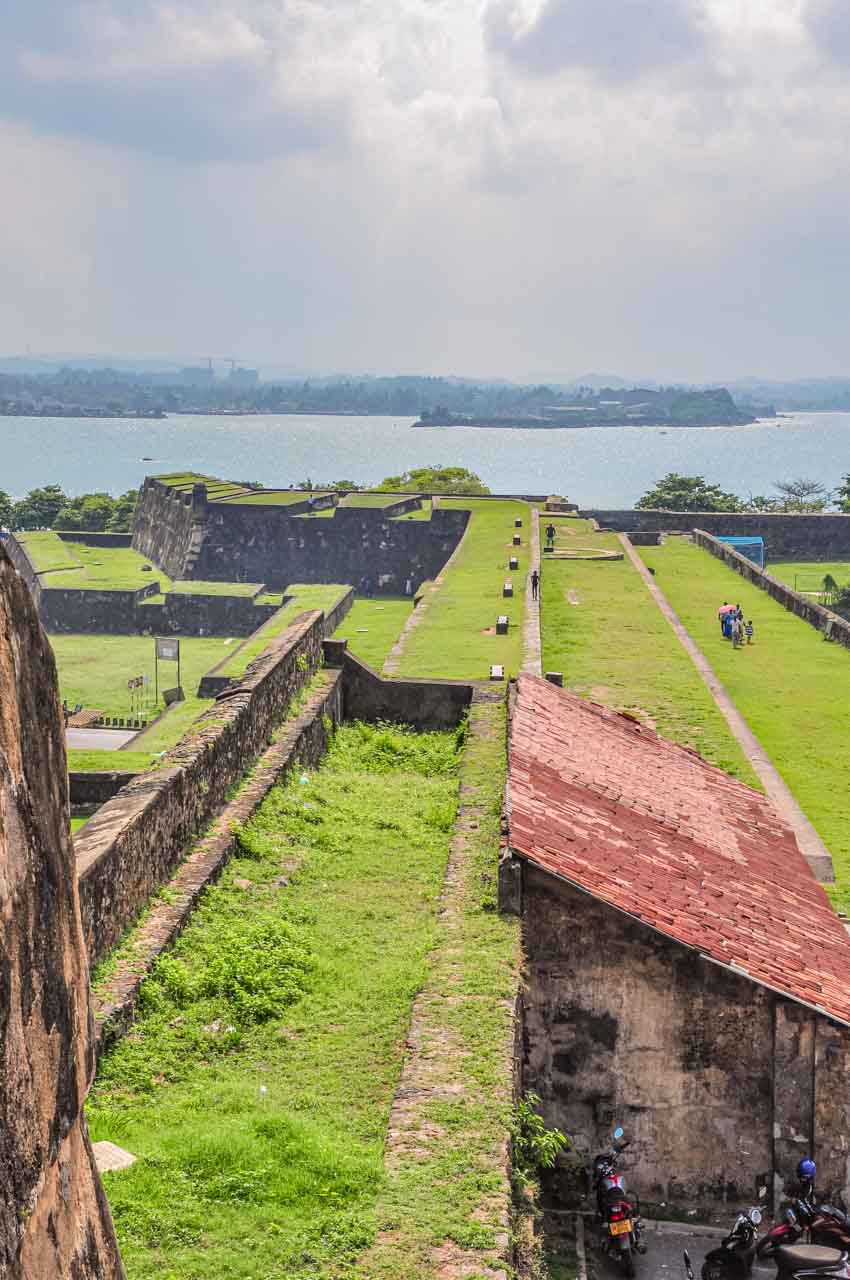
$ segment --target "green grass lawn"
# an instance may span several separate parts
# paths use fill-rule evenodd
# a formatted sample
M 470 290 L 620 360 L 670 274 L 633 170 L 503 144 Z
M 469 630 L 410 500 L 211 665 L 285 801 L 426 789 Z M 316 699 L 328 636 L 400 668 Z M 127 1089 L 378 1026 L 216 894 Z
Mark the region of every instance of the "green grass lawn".
M 51 570 L 65 570 L 82 568 L 81 563 L 71 547 L 52 531 L 18 531 L 14 537 L 24 546 L 31 562 L 38 573 L 44 573 Z
M 850 788 L 850 753 L 847 749 L 847 710 L 843 695 L 850 677 L 850 653 L 840 645 L 827 643 L 819 633 L 712 556 L 678 537 L 661 547 L 640 549 L 645 562 L 656 569 L 657 582 L 703 652 L 833 856 L 837 882 L 832 898 L 844 907 L 850 907 L 850 825 L 842 803 Z M 716 613 L 723 600 L 741 603 L 746 617 L 754 620 L 754 644 L 736 651 L 720 634 Z
M 103 1058 L 86 1110 L 93 1138 L 116 1141 L 140 1157 L 131 1169 L 103 1177 L 130 1280 L 203 1280 L 334 1280 L 353 1275 L 357 1257 L 372 1242 L 378 1224 L 375 1208 L 384 1180 L 382 1155 L 388 1115 L 401 1065 L 411 1006 L 433 938 L 457 796 L 455 735 L 411 735 L 387 728 L 344 726 L 319 771 L 274 789 L 241 838 L 242 851 L 206 896 L 184 933 L 146 981 L 134 1031 Z M 491 912 L 487 929 L 511 931 Z M 252 882 L 249 890 L 234 887 L 236 877 Z
M 256 657 L 303 612 L 319 609 L 329 612 L 349 588 L 340 584 L 293 584 L 287 587 L 287 594 L 292 594 L 293 598 L 248 639 L 233 655 L 220 674 L 231 676 L 241 675 L 249 664 Z
M 69 771 L 105 772 L 145 772 L 157 761 L 153 753 L 146 751 L 120 750 L 121 751 L 70 749 L 67 754 Z
M 384 508 L 414 495 L 384 492 L 382 493 L 352 493 L 341 499 L 339 505 L 347 507 L 362 508 Z
M 171 579 L 154 565 L 146 572 L 143 566 L 151 566 L 152 562 L 129 547 L 96 547 L 77 542 L 63 544 L 78 562 L 78 569 L 58 569 L 44 574 L 41 579 L 44 586 L 50 588 L 111 590 L 136 590 L 158 580 L 162 591 L 171 589 Z
M 653 600 L 636 570 L 628 560 L 607 562 L 543 560 L 542 571 L 541 627 L 544 671 L 563 671 L 566 686 L 592 700 L 636 716 L 663 736 L 699 751 L 704 757 L 752 785 L 760 785 L 695 668 Z M 596 535 L 602 548 L 619 545 L 612 535 Z
M 524 618 L 524 591 L 528 562 L 530 507 L 521 501 L 477 500 L 473 499 L 440 499 L 446 509 L 469 509 L 472 513 L 464 541 L 451 567 L 447 571 L 440 591 L 429 599 L 421 623 L 410 631 L 398 675 L 469 679 L 487 679 L 491 663 L 504 663 L 506 676 L 516 674 L 522 664 L 522 629 Z M 506 613 L 510 621 L 508 636 L 495 635 L 496 617 Z M 502 599 L 502 583 L 512 576 L 515 594 L 512 599 Z M 507 570 L 509 556 L 518 555 L 521 568 L 512 574 Z M 521 534 L 521 547 L 511 546 L 514 533 Z M 514 518 L 523 519 L 522 530 L 514 530 Z
M 831 575 L 840 586 L 850 583 L 850 561 L 833 561 L 825 562 L 803 561 L 778 561 L 767 564 L 766 571 L 773 577 L 801 593 L 819 593 L 824 576 Z
M 357 597 L 349 613 L 334 633 L 333 639 L 347 639 L 350 651 L 377 671 L 381 670 L 382 665 L 398 637 L 413 608 L 412 598 L 381 596 L 375 598 Z
M 130 710 L 127 679 L 148 674 L 151 702 L 154 694 L 154 640 L 150 636 L 50 635 L 50 642 L 57 660 L 61 696 L 72 706 L 80 703 L 87 708 L 93 708 L 108 716 L 128 716 Z M 203 675 L 233 649 L 221 638 L 181 638 L 181 681 L 187 693 L 193 693 Z M 177 684 L 176 663 L 159 662 L 159 693 Z

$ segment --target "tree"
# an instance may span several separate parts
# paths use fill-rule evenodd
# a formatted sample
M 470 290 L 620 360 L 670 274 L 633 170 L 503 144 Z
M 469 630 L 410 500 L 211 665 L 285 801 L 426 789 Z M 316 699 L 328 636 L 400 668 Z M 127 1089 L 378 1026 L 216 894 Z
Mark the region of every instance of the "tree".
M 112 512 L 106 524 L 106 531 L 111 532 L 131 532 L 133 525 L 133 520 L 138 498 L 138 491 L 134 489 L 126 492 L 114 500 Z
M 822 512 L 830 502 L 832 495 L 820 482 L 803 478 L 797 478 L 787 481 L 773 483 L 781 496 L 782 509 L 786 511 L 799 512 Z
M 8 494 L 4 491 L 0 489 L 0 527 L 11 527 L 14 517 L 14 505 Z
M 850 513 L 850 474 L 845 474 L 842 478 L 842 483 L 836 490 L 834 496 L 841 510 Z
M 104 531 L 112 515 L 115 503 L 109 494 L 98 492 L 77 497 L 68 501 L 55 517 L 53 527 L 61 530 Z
M 398 476 L 391 476 L 384 479 L 377 488 L 386 491 L 424 492 L 428 493 L 489 494 L 490 490 L 475 473 L 461 467 L 446 467 L 434 466 L 411 469 Z
M 716 485 L 710 484 L 701 476 L 683 476 L 676 473 L 668 473 L 656 486 L 645 494 L 635 505 L 636 509 L 660 509 L 672 511 L 737 511 L 742 509 L 741 500 L 734 494 L 723 491 Z
M 42 528 L 51 528 L 56 517 L 61 509 L 67 505 L 68 499 L 59 485 L 49 485 L 42 488 L 32 490 L 19 502 L 15 505 L 13 516 L 14 528 L 28 530 Z

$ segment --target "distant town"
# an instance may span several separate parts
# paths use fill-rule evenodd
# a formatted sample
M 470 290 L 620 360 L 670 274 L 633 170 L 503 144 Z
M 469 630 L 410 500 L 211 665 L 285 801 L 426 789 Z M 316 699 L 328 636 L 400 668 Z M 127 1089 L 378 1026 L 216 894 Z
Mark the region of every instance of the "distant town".
M 527 384 L 445 377 L 400 376 L 351 378 L 346 376 L 264 380 L 256 368 L 242 366 L 235 360 L 202 363 L 161 370 L 64 365 L 54 368 L 27 368 L 25 362 L 0 361 L 0 415 L 32 417 L 161 418 L 171 414 L 285 414 L 380 415 L 414 417 L 418 426 L 476 426 L 535 427 L 648 425 L 678 426 L 744 424 L 776 413 L 773 404 L 755 402 L 751 395 L 735 399 L 726 387 L 644 386 L 569 384 Z

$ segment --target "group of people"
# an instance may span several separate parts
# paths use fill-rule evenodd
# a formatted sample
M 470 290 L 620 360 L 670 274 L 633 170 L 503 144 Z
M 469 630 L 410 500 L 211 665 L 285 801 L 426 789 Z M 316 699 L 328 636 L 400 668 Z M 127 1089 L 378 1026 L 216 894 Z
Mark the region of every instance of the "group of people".
M 724 601 L 718 612 L 718 616 L 722 635 L 727 639 L 731 640 L 734 648 L 741 647 L 744 643 L 751 644 L 753 640 L 754 629 L 752 620 L 744 621 L 744 614 L 740 604 L 734 605 Z

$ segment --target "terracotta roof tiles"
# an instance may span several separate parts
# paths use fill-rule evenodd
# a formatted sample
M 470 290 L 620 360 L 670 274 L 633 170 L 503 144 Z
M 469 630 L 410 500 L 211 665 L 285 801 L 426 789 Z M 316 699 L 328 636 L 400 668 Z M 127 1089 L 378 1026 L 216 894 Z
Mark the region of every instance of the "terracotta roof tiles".
M 632 720 L 584 700 L 535 676 L 520 675 L 511 726 L 509 839 L 513 852 L 665 933 L 789 996 L 850 1024 L 850 939 L 799 849 L 794 836 L 763 795 Z

